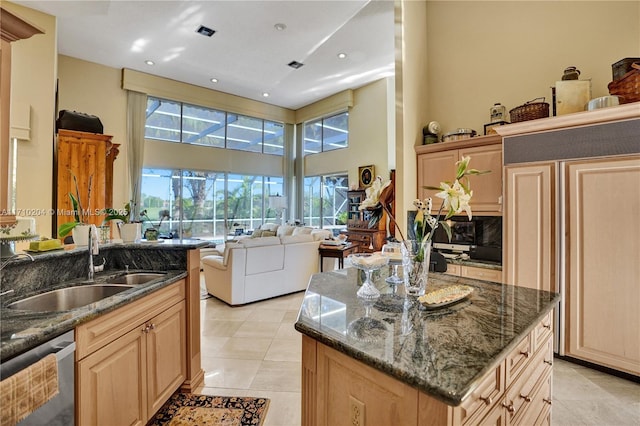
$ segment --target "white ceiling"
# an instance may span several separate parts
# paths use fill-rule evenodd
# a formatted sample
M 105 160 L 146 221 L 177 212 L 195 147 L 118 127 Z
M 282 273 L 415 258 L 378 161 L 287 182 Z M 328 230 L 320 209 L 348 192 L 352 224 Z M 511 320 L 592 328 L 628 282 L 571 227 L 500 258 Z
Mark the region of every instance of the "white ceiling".
M 13 1 L 18 4 L 56 16 L 58 20 L 58 53 L 116 68 L 128 68 L 292 109 L 296 109 L 343 90 L 358 87 L 394 73 L 394 17 L 392 0 L 350 0 L 318 1 L 297 0 L 249 1 L 239 0 L 217 1 L 121 1 Z M 211 38 L 198 34 L 196 30 L 201 24 L 217 31 Z M 304 63 L 303 67 L 297 70 L 286 65 L 293 60 Z M 277 23 L 285 23 L 286 29 L 280 32 L 273 27 Z M 337 54 L 343 52 L 349 56 L 339 60 Z M 147 66 L 144 60 L 153 60 L 155 65 Z M 219 83 L 211 83 L 210 78 L 217 78 Z M 270 93 L 268 98 L 262 97 L 264 92 Z

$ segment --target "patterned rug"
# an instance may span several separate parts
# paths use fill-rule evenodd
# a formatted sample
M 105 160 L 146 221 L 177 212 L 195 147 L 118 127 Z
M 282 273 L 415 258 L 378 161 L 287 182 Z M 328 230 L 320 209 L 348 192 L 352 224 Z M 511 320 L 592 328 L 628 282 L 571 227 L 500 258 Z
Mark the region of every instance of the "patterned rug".
M 239 397 L 227 397 L 211 396 L 183 393 L 175 393 L 150 421 L 147 426 L 243 426 L 247 425 L 258 426 L 263 424 L 269 404 L 269 399 L 265 398 Z

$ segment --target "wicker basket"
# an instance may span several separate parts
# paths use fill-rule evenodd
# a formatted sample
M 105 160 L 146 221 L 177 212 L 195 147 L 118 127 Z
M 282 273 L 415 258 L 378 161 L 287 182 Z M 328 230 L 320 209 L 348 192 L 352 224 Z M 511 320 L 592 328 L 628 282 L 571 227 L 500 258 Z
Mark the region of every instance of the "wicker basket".
M 624 104 L 633 102 L 640 101 L 640 63 L 637 62 L 632 64 L 632 70 L 628 72 L 620 79 L 609 83 L 608 87 L 610 95 L 615 95 L 620 97 L 620 103 Z
M 513 123 L 531 120 L 549 117 L 549 103 L 544 102 L 545 98 L 544 98 L 537 98 L 527 102 L 523 105 L 514 108 L 509 111 L 510 115 L 511 123 Z M 541 102 L 535 102 L 540 99 L 543 101 Z

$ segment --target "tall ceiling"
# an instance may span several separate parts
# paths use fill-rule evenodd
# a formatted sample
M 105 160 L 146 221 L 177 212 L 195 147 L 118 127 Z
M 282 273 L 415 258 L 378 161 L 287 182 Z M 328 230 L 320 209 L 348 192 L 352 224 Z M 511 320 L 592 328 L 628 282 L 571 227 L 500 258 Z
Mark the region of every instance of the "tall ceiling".
M 346 89 L 360 87 L 371 82 L 394 74 L 394 4 L 392 0 L 340 0 L 326 1 L 288 0 L 259 1 L 229 0 L 190 1 L 182 0 L 158 1 L 135 0 L 79 1 L 33 1 L 13 0 L 18 4 L 56 16 L 58 31 L 58 53 L 115 68 L 128 68 L 292 109 L 296 109 Z M 202 25 L 216 31 L 210 38 L 195 31 Z M 298 70 L 287 65 L 293 61 L 304 63 Z M 286 28 L 278 31 L 275 24 L 284 24 Z M 338 53 L 345 53 L 347 58 L 339 59 Z M 145 64 L 148 59 L 154 62 L 152 66 Z

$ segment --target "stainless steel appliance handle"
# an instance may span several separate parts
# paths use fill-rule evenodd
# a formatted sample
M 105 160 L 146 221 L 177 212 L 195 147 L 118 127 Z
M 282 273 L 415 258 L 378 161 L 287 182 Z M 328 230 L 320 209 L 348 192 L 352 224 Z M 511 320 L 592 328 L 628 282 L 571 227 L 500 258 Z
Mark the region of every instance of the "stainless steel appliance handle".
M 68 356 L 73 354 L 76 348 L 76 343 L 73 341 L 69 342 L 63 342 L 66 343 L 62 346 L 59 346 L 55 347 L 60 349 L 55 353 L 55 354 L 57 361 L 60 362 L 60 361 Z

